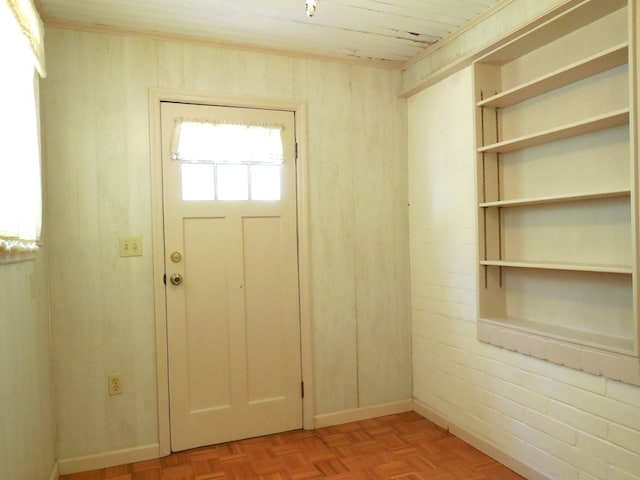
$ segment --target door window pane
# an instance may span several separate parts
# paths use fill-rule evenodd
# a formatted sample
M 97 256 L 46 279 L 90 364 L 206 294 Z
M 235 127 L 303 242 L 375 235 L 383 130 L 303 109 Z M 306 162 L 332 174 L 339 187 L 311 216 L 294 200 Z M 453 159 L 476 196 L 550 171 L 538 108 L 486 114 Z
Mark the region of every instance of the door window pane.
M 281 199 L 281 175 L 283 161 L 282 126 L 271 127 L 248 125 L 225 124 L 213 122 L 181 120 L 177 123 L 172 139 L 172 158 L 182 163 L 182 200 L 205 201 L 219 200 L 224 201 L 277 201 Z
M 273 201 L 281 200 L 281 167 L 278 165 L 251 165 L 251 200 Z
M 182 163 L 181 167 L 182 177 L 182 199 L 186 201 L 192 201 L 215 200 L 214 164 L 198 164 Z
M 218 200 L 248 200 L 248 166 L 244 165 L 237 165 L 217 164 L 217 176 Z

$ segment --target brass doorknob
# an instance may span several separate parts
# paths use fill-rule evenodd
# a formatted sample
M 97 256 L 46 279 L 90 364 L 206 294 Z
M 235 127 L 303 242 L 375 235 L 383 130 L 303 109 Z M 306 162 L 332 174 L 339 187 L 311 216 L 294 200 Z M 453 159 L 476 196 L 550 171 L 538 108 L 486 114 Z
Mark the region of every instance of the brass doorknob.
M 177 274 L 175 273 L 170 276 L 170 280 L 171 284 L 176 286 L 180 285 L 183 281 L 183 278 L 181 274 Z

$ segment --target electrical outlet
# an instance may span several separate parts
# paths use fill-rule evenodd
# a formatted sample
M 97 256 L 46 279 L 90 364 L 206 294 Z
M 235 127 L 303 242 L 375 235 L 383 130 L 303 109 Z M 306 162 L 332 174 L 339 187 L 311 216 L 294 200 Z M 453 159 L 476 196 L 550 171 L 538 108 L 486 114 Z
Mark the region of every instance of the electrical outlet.
M 122 374 L 109 374 L 108 377 L 108 385 L 109 395 L 118 395 L 123 394 Z
M 133 236 L 131 237 L 120 237 L 119 242 L 119 249 L 121 257 L 142 256 L 142 246 L 141 237 L 137 236 Z

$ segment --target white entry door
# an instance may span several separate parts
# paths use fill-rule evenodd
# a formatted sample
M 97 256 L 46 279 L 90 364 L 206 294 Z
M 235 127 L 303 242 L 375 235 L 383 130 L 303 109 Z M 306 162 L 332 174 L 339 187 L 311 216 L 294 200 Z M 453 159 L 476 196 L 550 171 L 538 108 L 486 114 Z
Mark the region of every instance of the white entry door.
M 294 113 L 290 112 L 171 103 L 161 103 L 166 288 L 169 373 L 171 444 L 174 451 L 299 428 L 302 424 L 301 370 L 297 238 Z

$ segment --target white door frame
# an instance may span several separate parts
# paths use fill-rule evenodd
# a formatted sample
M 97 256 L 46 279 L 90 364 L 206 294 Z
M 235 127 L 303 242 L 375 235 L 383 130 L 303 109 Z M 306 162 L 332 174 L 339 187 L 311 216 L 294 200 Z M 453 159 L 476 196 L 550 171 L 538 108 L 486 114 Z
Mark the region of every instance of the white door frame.
M 295 121 L 297 150 L 296 173 L 300 313 L 302 379 L 304 383 L 303 414 L 303 428 L 312 430 L 314 415 L 314 391 L 312 359 L 310 247 L 309 236 L 308 193 L 306 142 L 307 121 L 306 103 L 301 101 L 215 95 L 181 90 L 149 89 L 150 154 L 151 174 L 154 296 L 156 343 L 158 423 L 159 455 L 164 456 L 171 454 L 169 408 L 167 328 L 167 318 L 165 294 L 165 286 L 163 279 L 165 265 L 161 144 L 160 105 L 163 101 L 209 105 L 289 111 L 295 113 Z

